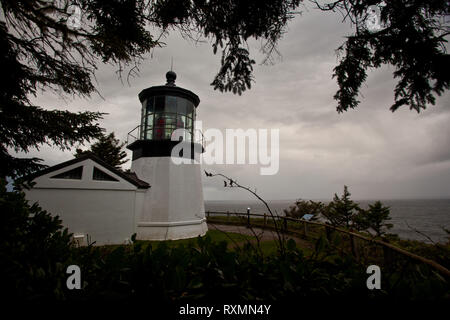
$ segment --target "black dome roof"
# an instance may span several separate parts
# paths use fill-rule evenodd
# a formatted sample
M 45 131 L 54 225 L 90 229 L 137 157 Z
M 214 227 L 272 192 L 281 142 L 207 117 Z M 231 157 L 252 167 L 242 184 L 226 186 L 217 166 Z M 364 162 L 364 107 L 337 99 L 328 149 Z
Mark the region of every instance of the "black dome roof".
M 139 99 L 142 103 L 146 98 L 159 95 L 168 96 L 175 96 L 184 98 L 190 100 L 196 107 L 199 105 L 200 101 L 199 97 L 195 94 L 189 90 L 179 87 L 175 85 L 175 80 L 177 76 L 176 73 L 171 70 L 166 73 L 167 84 L 160 86 L 154 86 L 147 88 L 143 90 L 139 93 Z

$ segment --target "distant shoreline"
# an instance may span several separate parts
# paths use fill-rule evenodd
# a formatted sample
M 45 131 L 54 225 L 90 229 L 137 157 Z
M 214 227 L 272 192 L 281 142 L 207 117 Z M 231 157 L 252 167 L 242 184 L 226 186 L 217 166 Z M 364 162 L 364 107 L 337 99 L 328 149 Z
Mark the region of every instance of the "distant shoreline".
M 351 199 L 356 202 L 379 201 L 383 202 L 384 201 L 420 201 L 427 200 L 425 201 L 432 200 L 450 200 L 450 196 L 446 198 L 388 198 L 382 199 L 384 198 L 362 199 Z M 333 200 L 331 199 L 317 199 L 301 198 L 296 199 L 264 199 L 265 201 L 270 202 L 290 202 L 294 203 L 298 200 L 304 200 L 308 201 L 310 200 L 315 201 L 328 202 Z M 241 199 L 235 200 L 220 200 L 216 199 L 212 200 L 205 199 L 204 202 L 247 202 L 252 201 L 259 202 L 259 200 L 257 199 L 239 200 Z
M 389 232 L 398 234 L 400 238 L 425 242 L 430 242 L 427 238 L 415 232 L 412 228 L 416 229 L 430 237 L 434 241 L 443 243 L 447 242 L 447 235 L 442 228 L 450 229 L 450 199 L 397 199 L 393 200 L 385 199 L 379 199 L 384 205 L 390 207 L 392 220 L 390 221 L 394 226 Z M 267 211 L 263 203 L 256 199 L 254 200 L 205 200 L 205 210 L 224 212 L 245 212 L 249 207 L 252 213 L 262 214 Z M 295 200 L 267 200 L 268 203 L 272 210 L 278 214 L 283 216 L 283 210 L 295 204 Z M 363 208 L 367 208 L 369 205 L 377 200 L 354 200 Z M 326 204 L 332 200 L 312 200 L 315 201 L 321 201 Z

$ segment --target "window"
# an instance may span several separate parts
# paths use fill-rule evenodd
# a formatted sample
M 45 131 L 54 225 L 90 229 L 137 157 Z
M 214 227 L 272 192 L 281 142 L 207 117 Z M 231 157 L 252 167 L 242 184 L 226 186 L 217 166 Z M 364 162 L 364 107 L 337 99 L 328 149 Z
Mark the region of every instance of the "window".
M 83 168 L 83 166 L 81 166 L 70 170 L 56 175 L 51 177 L 53 179 L 72 179 L 81 180 L 82 176 Z
M 153 125 L 154 114 L 148 114 L 146 122 L 147 123 L 146 127 L 147 125 L 147 129 L 152 129 Z
M 184 138 L 185 141 L 192 141 L 193 126 L 195 119 L 195 108 L 193 103 L 187 99 L 174 96 L 156 96 L 154 97 L 150 97 L 143 102 L 143 107 L 141 135 L 142 138 L 148 140 L 170 140 L 174 130 L 179 129 L 186 129 L 188 132 Z
M 166 96 L 166 98 L 165 111 L 169 113 L 176 113 L 177 111 L 177 98 L 172 96 Z
M 149 140 L 153 139 L 153 131 L 154 130 L 150 129 L 146 131 L 145 134 L 145 139 Z
M 164 111 L 165 99 L 165 97 L 163 96 L 156 96 L 155 99 L 155 104 L 154 111 L 156 112 L 160 112 Z
M 188 101 L 185 99 L 178 99 L 177 110 L 178 113 L 181 114 L 186 114 L 186 112 Z
M 147 100 L 144 100 L 143 104 L 145 105 L 146 103 L 146 109 L 147 113 L 152 113 L 154 110 L 154 98 L 152 97 Z
M 104 181 L 115 181 L 117 182 L 118 180 L 109 175 L 95 167 L 94 166 L 93 175 L 93 180 Z

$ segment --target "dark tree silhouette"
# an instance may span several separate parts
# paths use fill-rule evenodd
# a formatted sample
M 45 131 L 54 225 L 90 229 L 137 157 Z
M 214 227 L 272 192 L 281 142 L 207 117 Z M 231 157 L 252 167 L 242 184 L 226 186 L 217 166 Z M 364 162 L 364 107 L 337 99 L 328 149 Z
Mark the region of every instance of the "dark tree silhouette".
M 84 151 L 78 148 L 76 151 L 75 157 L 81 156 L 88 152 L 91 152 L 102 160 L 108 164 L 120 170 L 122 164 L 126 163 L 129 160 L 123 160 L 127 156 L 126 152 L 122 150 L 126 142 L 120 143 L 119 139 L 116 139 L 113 131 L 109 134 L 100 136 L 96 142 L 92 145 L 89 151 Z
M 369 229 L 374 231 L 376 236 L 381 236 L 385 234 L 387 230 L 392 228 L 394 226 L 387 221 L 391 220 L 390 215 L 390 208 L 383 205 L 380 201 L 376 201 L 374 204 L 369 204 L 369 208 L 366 210 L 361 209 L 357 215 L 354 220 L 355 224 L 359 226 L 359 229 L 369 231 Z
M 350 199 L 351 194 L 348 190 L 348 186 L 344 186 L 344 191 L 342 196 L 340 198 L 336 193 L 334 196 L 333 201 L 329 203 L 327 207 L 321 212 L 331 224 L 335 226 L 340 226 L 348 228 L 354 225 L 354 219 L 360 210 L 359 205 Z
M 405 105 L 418 112 L 429 104 L 435 104 L 435 97 L 450 88 L 450 73 L 447 71 L 450 65 L 450 57 L 447 53 L 445 47 L 449 33 L 449 23 L 450 3 L 446 0 L 410 0 L 388 1 L 358 0 L 354 1 L 347 0 L 329 1 L 323 5 L 313 1 L 320 9 L 327 11 L 340 11 L 355 27 L 355 34 L 348 37 L 344 44 L 338 48 L 338 54 L 341 58 L 339 64 L 334 70 L 334 75 L 337 79 L 339 89 L 334 97 L 338 102 L 337 112 L 342 112 L 359 105 L 358 94 L 367 77 L 367 70 L 385 65 L 390 65 L 394 67 L 393 77 L 399 79 L 395 89 L 395 102 L 391 107 L 392 112 Z M 379 23 L 381 27 L 377 30 L 370 30 L 366 23 L 369 16 L 368 10 L 371 5 L 380 5 L 379 10 L 380 14 Z

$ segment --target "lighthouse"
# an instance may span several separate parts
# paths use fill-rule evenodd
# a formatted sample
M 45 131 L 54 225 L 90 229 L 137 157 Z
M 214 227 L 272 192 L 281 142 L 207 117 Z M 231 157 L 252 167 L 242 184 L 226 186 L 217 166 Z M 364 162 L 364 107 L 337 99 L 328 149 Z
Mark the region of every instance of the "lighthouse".
M 199 97 L 191 91 L 175 85 L 176 75 L 172 70 L 166 73 L 167 84 L 158 86 L 153 86 L 143 90 L 139 94 L 139 99 L 141 103 L 141 121 L 139 126 L 128 135 L 136 138 L 126 147 L 132 151 L 132 160 L 131 171 L 135 173 L 138 178 L 148 183 L 152 187 L 145 191 L 145 195 L 141 199 L 142 203 L 136 203 L 137 208 L 141 208 L 135 217 L 136 235 L 137 240 L 170 240 L 196 237 L 207 232 L 201 176 L 201 164 L 197 161 L 200 154 L 204 151 L 203 144 L 197 137 L 195 125 L 196 111 L 200 101 Z

